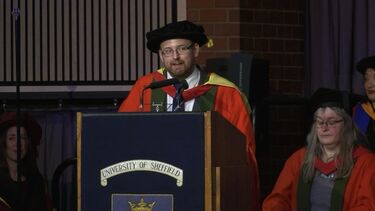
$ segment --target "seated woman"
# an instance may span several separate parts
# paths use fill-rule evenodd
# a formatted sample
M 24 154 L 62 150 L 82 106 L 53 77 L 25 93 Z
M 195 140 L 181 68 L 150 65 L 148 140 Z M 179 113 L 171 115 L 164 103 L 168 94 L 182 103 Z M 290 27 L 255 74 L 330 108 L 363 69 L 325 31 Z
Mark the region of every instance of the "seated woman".
M 353 116 L 353 120 L 356 124 L 363 134 L 366 134 L 368 139 L 370 148 L 375 152 L 375 55 L 370 57 L 364 58 L 358 62 L 357 66 L 357 70 L 363 75 L 364 81 L 364 86 L 367 98 L 368 99 L 355 106 Z
M 354 125 L 350 116 L 350 106 L 346 105 L 342 92 L 321 88 L 313 94 L 312 99 L 314 114 L 314 122 L 310 131 L 307 137 L 307 146 L 296 151 L 286 162 L 281 172 L 272 192 L 267 196 L 263 203 L 263 211 L 273 210 L 282 211 L 301 210 L 305 211 L 310 210 L 375 210 L 375 154 L 361 145 L 359 139 L 366 139 Z M 349 108 L 347 111 L 343 108 Z
M 37 153 L 37 145 L 39 145 L 42 133 L 42 130 L 40 126 L 32 117 L 25 113 L 21 113 L 19 118 L 20 144 L 20 161 L 17 163 L 17 128 L 16 113 L 12 112 L 5 112 L 0 117 L 0 211 L 40 211 L 51 210 L 52 204 L 47 195 L 45 182 L 38 169 L 36 161 Z

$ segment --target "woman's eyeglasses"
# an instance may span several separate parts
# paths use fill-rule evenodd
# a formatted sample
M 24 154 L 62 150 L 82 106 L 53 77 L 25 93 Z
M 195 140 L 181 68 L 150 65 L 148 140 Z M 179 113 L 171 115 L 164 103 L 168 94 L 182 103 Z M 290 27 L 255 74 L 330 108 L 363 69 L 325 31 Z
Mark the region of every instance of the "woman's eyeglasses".
M 192 43 L 188 46 L 183 46 L 185 45 L 179 46 L 175 49 L 171 48 L 166 48 L 161 50 L 161 52 L 164 56 L 169 57 L 174 55 L 174 51 L 175 52 L 179 55 L 183 55 L 188 53 L 191 48 L 193 47 L 194 43 Z
M 325 126 L 329 127 L 327 128 L 332 128 L 336 126 L 338 123 L 343 122 L 343 119 L 338 120 L 334 119 L 324 120 L 319 119 L 315 119 L 316 126 L 319 128 L 321 128 Z

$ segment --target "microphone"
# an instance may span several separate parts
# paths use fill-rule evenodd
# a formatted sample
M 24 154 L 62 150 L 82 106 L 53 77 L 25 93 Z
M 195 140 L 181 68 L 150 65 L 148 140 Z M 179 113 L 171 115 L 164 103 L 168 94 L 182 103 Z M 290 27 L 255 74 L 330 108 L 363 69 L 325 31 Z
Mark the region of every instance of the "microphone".
M 144 91 L 149 88 L 152 89 L 160 88 L 163 87 L 180 83 L 182 83 L 182 89 L 186 89 L 188 88 L 188 84 L 186 80 L 180 81 L 176 78 L 172 78 L 170 79 L 159 81 L 152 82 L 147 86 L 142 89 L 142 92 L 140 98 L 140 107 L 139 105 L 140 111 L 143 111 L 143 99 Z
M 144 88 L 145 89 L 149 88 L 152 89 L 160 88 L 166 86 L 167 86 L 171 85 L 176 84 L 181 82 L 176 78 L 172 78 L 170 79 L 159 81 L 153 82 L 149 84 L 149 85 Z

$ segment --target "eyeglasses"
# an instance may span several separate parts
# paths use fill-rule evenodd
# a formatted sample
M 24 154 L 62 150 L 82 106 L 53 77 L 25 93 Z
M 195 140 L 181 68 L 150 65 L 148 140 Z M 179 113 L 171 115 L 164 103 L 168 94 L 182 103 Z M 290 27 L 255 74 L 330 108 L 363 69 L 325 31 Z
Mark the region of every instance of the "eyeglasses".
M 161 50 L 161 52 L 164 56 L 168 57 L 173 56 L 174 52 L 177 52 L 178 55 L 182 55 L 187 54 L 192 47 L 193 47 L 194 43 L 192 43 L 188 46 L 183 46 L 185 45 L 179 46 L 175 49 L 171 48 L 166 48 Z
M 325 126 L 329 127 L 327 128 L 332 128 L 336 126 L 337 123 L 343 122 L 343 119 L 339 120 L 331 119 L 327 120 L 315 119 L 316 126 L 319 128 L 321 128 Z

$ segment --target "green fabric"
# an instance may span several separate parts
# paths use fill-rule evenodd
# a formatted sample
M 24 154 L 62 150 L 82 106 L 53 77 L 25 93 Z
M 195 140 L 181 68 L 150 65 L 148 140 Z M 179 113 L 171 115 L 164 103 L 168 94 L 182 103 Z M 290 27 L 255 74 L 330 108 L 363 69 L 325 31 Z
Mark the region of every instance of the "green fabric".
M 216 86 L 212 86 L 212 87 L 208 92 L 203 95 L 199 96 L 200 97 L 195 98 L 195 102 L 193 107 L 193 111 L 199 111 L 203 112 L 208 111 L 213 111 L 214 109 L 214 105 L 217 87 Z M 198 84 L 201 85 L 206 83 L 209 79 L 209 75 L 204 71 L 200 71 L 200 79 Z
M 167 111 L 168 106 L 166 101 L 167 97 L 166 95 L 168 95 L 160 88 L 156 89 L 153 89 L 151 95 L 151 111 L 154 112 L 163 112 Z
M 301 171 L 297 189 L 297 210 L 309 211 L 311 206 L 310 203 L 310 198 L 311 186 L 312 184 L 313 183 L 304 181 L 303 176 L 303 171 Z
M 167 94 L 161 89 L 163 88 L 156 88 L 158 89 L 153 89 L 151 93 L 151 111 L 154 112 L 166 112 L 168 108 L 167 99 Z M 162 68 L 157 71 L 163 74 L 166 79 L 167 77 L 167 71 L 164 71 L 164 68 Z M 153 83 L 155 80 L 156 79 L 153 79 Z
M 208 92 L 203 95 L 196 98 L 195 97 L 195 102 L 193 107 L 193 111 L 203 111 L 201 112 L 207 111 L 211 111 L 214 109 L 214 105 L 217 87 L 213 86 Z M 166 100 L 167 98 L 167 94 L 160 88 L 152 90 L 151 97 L 151 111 L 154 112 L 163 112 L 167 111 L 168 107 Z
M 193 107 L 193 111 L 213 111 L 214 109 L 214 105 L 217 88 L 217 86 L 212 86 L 212 87 L 208 92 L 203 95 L 197 97 L 195 100 Z M 151 111 L 154 112 L 165 112 L 168 110 L 167 99 L 167 94 L 161 89 L 163 88 L 159 88 L 157 89 L 153 89 L 151 93 Z M 207 73 L 203 71 L 200 71 L 200 78 L 199 85 L 203 84 L 208 81 L 209 78 Z M 163 75 L 167 78 L 166 71 L 164 71 Z
M 345 188 L 347 182 L 349 177 L 344 177 L 346 178 L 342 178 L 335 180 L 335 182 L 331 195 L 331 200 L 330 211 L 341 211 L 343 208 L 343 199 Z
M 193 111 L 203 111 L 201 112 L 209 111 L 213 111 L 214 109 L 214 105 L 217 88 L 216 86 L 213 86 L 208 92 L 203 95 L 199 96 L 200 97 L 195 98 L 195 102 L 194 104 Z

